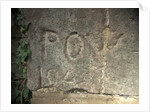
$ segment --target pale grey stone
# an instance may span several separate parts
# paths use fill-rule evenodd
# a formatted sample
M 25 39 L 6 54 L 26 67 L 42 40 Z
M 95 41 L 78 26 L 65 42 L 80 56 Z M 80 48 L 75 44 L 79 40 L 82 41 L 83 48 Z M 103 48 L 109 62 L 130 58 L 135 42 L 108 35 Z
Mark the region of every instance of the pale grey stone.
M 32 24 L 29 29 L 28 33 L 30 48 L 32 52 L 27 63 L 28 67 L 27 74 L 28 72 L 28 79 L 27 83 L 28 87 L 32 90 L 38 89 L 42 87 L 49 87 L 53 86 L 58 88 L 64 91 L 70 90 L 74 88 L 80 88 L 92 93 L 101 93 L 127 95 L 139 95 L 139 51 L 139 24 L 138 9 L 24 9 L 24 13 L 26 18 L 26 23 L 31 22 Z

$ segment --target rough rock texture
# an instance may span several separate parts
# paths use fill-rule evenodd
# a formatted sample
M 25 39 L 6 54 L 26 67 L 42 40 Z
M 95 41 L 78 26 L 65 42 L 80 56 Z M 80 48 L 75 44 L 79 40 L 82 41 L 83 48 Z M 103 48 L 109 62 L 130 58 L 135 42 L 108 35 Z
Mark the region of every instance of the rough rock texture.
M 139 96 L 126 96 L 112 95 L 108 95 L 92 94 L 79 92 L 75 93 L 64 93 L 64 92 L 52 87 L 53 88 L 42 88 L 32 92 L 32 101 L 31 99 L 32 104 L 139 104 Z
M 109 94 L 130 95 L 139 95 L 139 70 L 138 72 L 139 66 L 139 30 L 139 26 L 138 9 L 24 9 L 26 20 L 27 23 L 31 22 L 32 24 L 28 32 L 30 47 L 32 53 L 30 57 L 29 57 L 27 73 L 28 75 L 28 79 L 27 86 L 32 90 L 36 90 L 42 87 L 49 87 L 53 86 L 58 88 L 64 91 L 68 91 L 75 88 L 80 88 L 87 91 L 91 93 L 105 93 Z

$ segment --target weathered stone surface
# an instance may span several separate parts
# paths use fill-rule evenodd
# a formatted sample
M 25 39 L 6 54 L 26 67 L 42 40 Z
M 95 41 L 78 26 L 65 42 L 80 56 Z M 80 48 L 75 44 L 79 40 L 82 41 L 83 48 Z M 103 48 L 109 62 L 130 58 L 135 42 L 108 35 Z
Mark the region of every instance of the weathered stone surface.
M 138 77 L 139 71 L 139 50 L 139 31 L 138 16 L 138 12 L 137 10 L 125 9 L 111 9 L 110 11 L 109 9 L 110 21 L 110 26 L 114 31 L 110 33 L 115 33 L 110 36 L 111 43 L 112 42 L 117 39 L 117 44 L 114 44 L 113 48 L 108 50 L 106 53 L 106 56 L 107 64 L 105 67 L 105 75 L 103 80 L 104 92 L 105 93 L 117 94 L 132 95 L 138 95 L 139 89 L 139 79 L 138 81 L 139 75 Z
M 127 96 L 111 95 L 106 95 L 92 94 L 79 92 L 75 93 L 67 93 L 67 94 L 62 91 L 59 90 L 55 88 L 42 88 L 40 89 L 32 92 L 32 101 L 31 99 L 32 104 L 139 104 L 139 96 Z
M 139 39 L 138 32 L 138 9 L 25 9 L 24 11 L 26 18 L 26 22 L 31 22 L 32 24 L 28 32 L 29 38 L 30 48 L 32 52 L 28 62 L 28 81 L 27 85 L 31 90 L 35 90 L 44 87 L 49 87 L 53 86 L 58 88 L 64 91 L 70 90 L 74 88 L 81 88 L 89 92 L 94 93 L 122 94 L 125 95 L 138 95 L 138 86 L 139 82 L 138 77 L 138 66 L 139 68 L 138 59 L 138 49 L 139 51 L 138 43 Z

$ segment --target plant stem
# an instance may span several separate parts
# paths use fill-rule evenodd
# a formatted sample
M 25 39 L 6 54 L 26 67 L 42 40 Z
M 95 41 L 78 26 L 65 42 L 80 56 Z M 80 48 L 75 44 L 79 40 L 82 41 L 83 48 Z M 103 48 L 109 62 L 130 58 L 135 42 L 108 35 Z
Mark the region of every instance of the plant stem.
M 22 82 L 23 88 L 22 86 L 21 97 L 21 105 L 22 103 L 23 99 L 22 101 L 23 97 L 24 87 L 26 80 L 26 79 Z

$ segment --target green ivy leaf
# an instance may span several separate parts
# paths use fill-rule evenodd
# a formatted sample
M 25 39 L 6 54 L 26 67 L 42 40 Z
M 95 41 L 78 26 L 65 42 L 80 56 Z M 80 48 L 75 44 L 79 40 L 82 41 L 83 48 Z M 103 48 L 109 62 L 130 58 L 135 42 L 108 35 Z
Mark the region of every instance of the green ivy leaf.
M 21 59 L 21 63 L 24 63 L 25 59 L 25 57 L 22 57 Z
M 28 98 L 29 92 L 29 90 L 27 86 L 25 86 L 23 96 L 25 97 L 23 98 Z
M 23 78 L 26 79 L 27 77 L 26 73 L 23 73 Z
M 15 81 L 15 83 L 17 86 L 17 88 L 19 88 L 20 82 L 21 81 Z
M 32 53 L 31 52 L 28 48 L 27 53 L 28 54 Z
M 23 73 L 26 73 L 27 69 L 26 65 L 23 69 Z
M 21 96 L 18 96 L 16 100 L 16 103 L 19 104 L 21 103 Z
M 18 81 L 14 81 L 16 82 L 12 83 L 11 92 L 12 90 L 11 95 L 11 99 L 14 100 L 15 99 L 20 95 L 21 91 L 19 89 L 20 82 Z
M 22 26 L 20 29 L 21 33 L 25 32 L 24 31 L 24 28 Z
M 18 58 L 17 58 L 15 62 L 16 64 L 20 64 L 20 62 Z
M 17 49 L 17 55 L 16 64 L 20 65 L 19 66 L 19 68 L 22 72 L 21 77 L 23 77 L 25 80 L 27 77 L 27 73 L 26 75 L 27 69 L 27 67 L 23 65 L 29 53 L 30 55 L 31 51 L 29 50 L 27 44 L 28 46 L 27 35 L 26 37 L 26 32 L 29 28 L 29 25 L 32 23 L 26 24 L 24 24 L 24 21 L 23 21 L 25 17 L 24 16 L 22 8 L 20 8 L 19 10 L 18 8 L 18 13 L 16 19 L 18 23 L 19 28 L 20 26 L 21 37 L 22 37 L 19 42 L 19 45 Z M 13 99 L 14 99 L 16 103 L 21 103 L 21 98 L 20 93 L 21 95 L 21 90 L 19 90 L 19 87 L 21 82 L 19 81 L 15 83 L 15 85 L 12 90 L 14 91 L 12 91 Z M 29 96 L 30 91 L 27 87 L 26 85 L 25 85 L 23 93 L 23 103 L 27 101 L 30 101 L 31 96 Z

